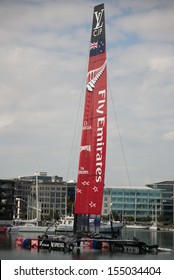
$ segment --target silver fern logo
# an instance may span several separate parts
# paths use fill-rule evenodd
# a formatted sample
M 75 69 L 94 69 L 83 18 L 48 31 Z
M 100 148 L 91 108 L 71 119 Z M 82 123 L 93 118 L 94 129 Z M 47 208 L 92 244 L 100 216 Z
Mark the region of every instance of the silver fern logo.
M 96 69 L 89 71 L 87 75 L 87 83 L 86 87 L 88 91 L 92 92 L 95 87 L 96 82 L 97 82 L 103 73 L 106 67 L 106 61 L 105 61 L 102 66 Z

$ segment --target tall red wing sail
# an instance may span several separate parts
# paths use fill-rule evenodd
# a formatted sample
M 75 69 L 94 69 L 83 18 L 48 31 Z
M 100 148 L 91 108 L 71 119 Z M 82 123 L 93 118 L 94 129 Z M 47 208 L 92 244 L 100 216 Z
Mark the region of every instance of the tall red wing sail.
M 104 4 L 99 5 L 94 7 L 92 31 L 90 46 L 89 62 L 88 69 L 86 87 L 86 92 L 84 112 L 80 153 L 78 174 L 75 207 L 75 214 L 92 214 L 101 215 L 103 197 L 105 170 L 106 144 L 107 114 L 107 89 L 106 66 L 106 53 L 105 30 Z

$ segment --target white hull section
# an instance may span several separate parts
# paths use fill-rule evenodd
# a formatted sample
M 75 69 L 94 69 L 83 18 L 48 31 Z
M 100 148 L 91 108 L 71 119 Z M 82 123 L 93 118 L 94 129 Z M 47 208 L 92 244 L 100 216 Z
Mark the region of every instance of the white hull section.
M 126 225 L 126 228 L 137 229 L 149 229 L 149 226 L 139 225 L 133 224 L 135 225 Z
M 153 225 L 149 227 L 149 230 L 155 231 L 159 230 L 159 229 L 156 223 L 153 224 Z
M 36 226 L 32 224 L 25 224 L 27 225 L 19 226 L 19 232 L 36 232 L 45 233 L 43 232 L 51 233 L 55 233 L 56 229 L 57 228 L 53 226 L 49 228 L 50 227 L 44 226 Z
M 60 220 L 60 222 L 58 226 L 57 227 L 56 232 L 73 232 L 74 220 L 71 216 L 70 218 L 68 218 L 64 220 Z M 100 231 L 101 235 L 103 233 L 111 233 L 111 227 L 110 223 L 106 224 L 101 224 L 100 227 Z M 114 232 L 117 232 L 121 230 L 122 229 L 124 225 L 121 223 L 113 223 L 113 228 Z M 90 230 L 93 231 L 95 231 L 95 229 L 93 230 L 93 228 L 90 224 Z

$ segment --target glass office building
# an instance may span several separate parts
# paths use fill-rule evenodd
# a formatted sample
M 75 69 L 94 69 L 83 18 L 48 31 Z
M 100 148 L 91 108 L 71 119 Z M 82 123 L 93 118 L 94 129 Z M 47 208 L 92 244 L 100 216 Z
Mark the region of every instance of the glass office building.
M 161 192 L 161 205 L 162 213 L 164 221 L 173 222 L 174 224 L 174 181 L 162 181 L 164 182 L 160 182 L 152 184 L 146 185 L 151 188 L 160 190 Z
M 120 187 L 105 187 L 104 193 L 103 210 L 103 215 L 108 215 L 110 211 L 115 212 L 122 216 L 125 219 L 132 216 L 137 220 L 140 218 L 151 217 L 155 215 L 155 211 L 157 211 L 157 216 L 161 215 L 161 191 L 158 189 L 154 189 L 147 187 L 135 187 L 124 186 Z

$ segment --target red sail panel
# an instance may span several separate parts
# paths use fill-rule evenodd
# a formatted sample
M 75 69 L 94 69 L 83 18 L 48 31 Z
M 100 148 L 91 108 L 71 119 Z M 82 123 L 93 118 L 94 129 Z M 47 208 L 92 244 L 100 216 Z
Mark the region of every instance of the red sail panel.
M 75 214 L 101 214 L 103 197 L 105 170 L 106 146 L 107 113 L 107 88 L 106 65 L 106 53 L 105 30 L 104 3 L 94 7 L 93 21 L 88 69 L 86 87 L 86 92 L 84 112 L 80 153 L 78 174 L 75 207 Z

